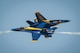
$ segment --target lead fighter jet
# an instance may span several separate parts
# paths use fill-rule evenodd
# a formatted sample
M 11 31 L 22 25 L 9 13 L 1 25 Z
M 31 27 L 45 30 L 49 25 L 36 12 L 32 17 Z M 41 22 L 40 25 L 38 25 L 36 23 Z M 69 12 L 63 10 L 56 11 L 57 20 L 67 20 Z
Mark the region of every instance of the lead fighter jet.
M 49 38 L 53 36 L 52 35 L 58 27 L 54 25 L 57 25 L 61 23 L 65 23 L 70 21 L 68 20 L 48 20 L 39 13 L 41 12 L 36 12 L 35 15 L 36 15 L 36 19 L 34 19 L 34 22 L 27 20 L 26 22 L 31 26 L 27 27 L 23 27 L 12 29 L 10 30 L 15 31 L 29 32 L 32 33 L 32 42 L 36 42 L 42 34 L 43 35 L 44 35 L 45 38 Z

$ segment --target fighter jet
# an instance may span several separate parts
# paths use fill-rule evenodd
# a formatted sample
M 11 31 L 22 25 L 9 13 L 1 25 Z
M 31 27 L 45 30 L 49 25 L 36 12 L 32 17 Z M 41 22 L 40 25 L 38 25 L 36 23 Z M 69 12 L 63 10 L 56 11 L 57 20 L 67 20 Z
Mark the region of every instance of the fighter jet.
M 13 31 L 19 31 L 24 32 L 28 32 L 32 33 L 32 42 L 36 42 L 40 37 L 42 35 L 46 38 L 51 38 L 52 36 L 52 35 L 58 27 L 54 25 L 56 25 L 62 23 L 69 22 L 69 20 L 48 20 L 44 17 L 38 12 L 36 12 L 35 14 L 36 16 L 36 20 L 35 18 L 34 22 L 27 20 L 26 22 L 31 26 L 27 27 L 23 27 L 11 29 Z
M 69 22 L 71 21 L 69 20 L 60 20 L 62 19 L 58 20 L 47 20 L 44 16 L 39 13 L 41 12 L 36 12 L 35 15 L 36 15 L 36 19 L 34 19 L 34 22 L 33 22 L 29 20 L 25 21 L 32 27 L 38 27 L 37 24 L 38 25 L 42 23 L 46 23 L 46 26 L 45 24 L 44 28 L 49 28 L 52 26 L 53 26 L 64 23 Z M 39 27 L 40 28 L 43 28 L 44 27 Z

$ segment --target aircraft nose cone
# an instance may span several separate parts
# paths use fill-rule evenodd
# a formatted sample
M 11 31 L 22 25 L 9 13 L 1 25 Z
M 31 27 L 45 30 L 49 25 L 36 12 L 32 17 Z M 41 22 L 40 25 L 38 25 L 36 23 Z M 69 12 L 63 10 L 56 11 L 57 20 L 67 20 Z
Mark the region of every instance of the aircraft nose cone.
M 63 23 L 68 22 L 70 22 L 70 20 L 62 20 Z
M 65 22 L 70 22 L 70 20 L 65 20 Z
M 10 29 L 13 31 L 22 31 L 19 29 Z

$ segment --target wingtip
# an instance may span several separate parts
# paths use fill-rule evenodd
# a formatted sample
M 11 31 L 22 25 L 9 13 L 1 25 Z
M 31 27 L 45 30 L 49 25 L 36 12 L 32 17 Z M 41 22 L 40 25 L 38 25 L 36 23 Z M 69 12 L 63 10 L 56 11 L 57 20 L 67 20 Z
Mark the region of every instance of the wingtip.
M 52 37 L 47 38 L 50 39 L 52 39 Z
M 58 26 L 54 26 L 58 28 L 60 27 Z
M 51 39 L 52 39 L 52 37 L 46 37 L 44 38 Z
M 32 40 L 32 42 L 37 42 L 37 40 Z
M 38 11 L 36 12 L 34 13 L 41 13 Z

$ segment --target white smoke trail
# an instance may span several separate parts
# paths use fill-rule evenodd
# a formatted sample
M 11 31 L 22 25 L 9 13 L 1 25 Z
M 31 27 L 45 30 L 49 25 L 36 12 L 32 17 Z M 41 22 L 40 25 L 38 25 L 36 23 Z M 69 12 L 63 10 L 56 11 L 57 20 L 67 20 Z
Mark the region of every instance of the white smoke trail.
M 80 35 L 80 32 L 56 32 L 54 33 L 62 34 L 73 35 Z M 14 32 L 15 31 L 7 30 L 5 31 L 0 31 L 0 35 L 3 34 Z
M 0 35 L 3 34 L 12 32 L 14 31 L 8 30 L 4 31 L 0 31 Z
M 74 35 L 80 35 L 80 32 L 57 32 L 55 33 L 63 34 Z

